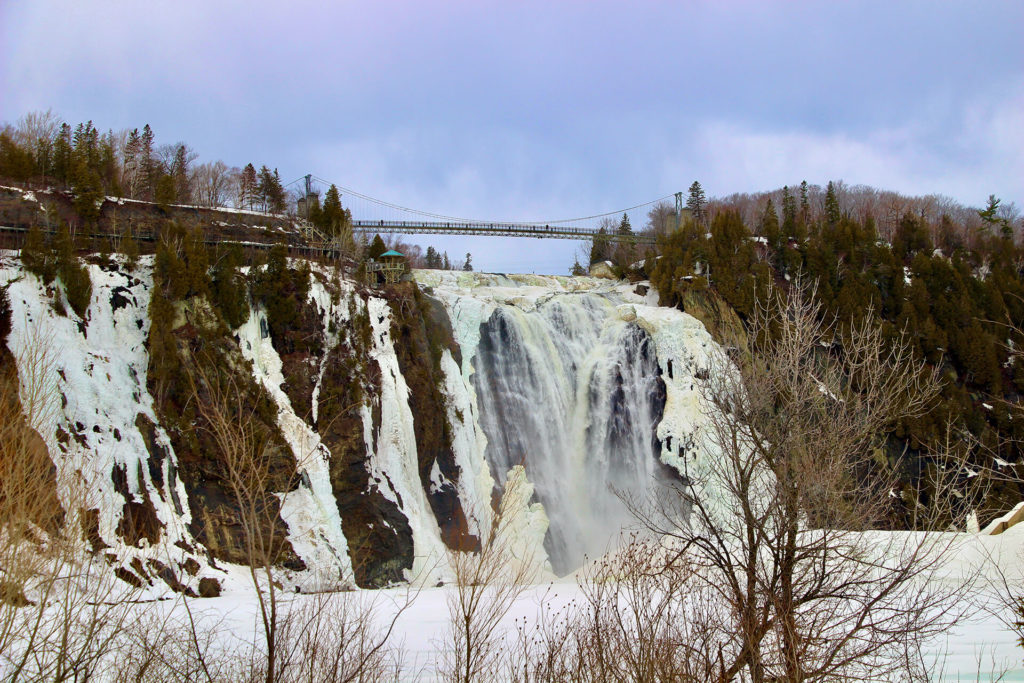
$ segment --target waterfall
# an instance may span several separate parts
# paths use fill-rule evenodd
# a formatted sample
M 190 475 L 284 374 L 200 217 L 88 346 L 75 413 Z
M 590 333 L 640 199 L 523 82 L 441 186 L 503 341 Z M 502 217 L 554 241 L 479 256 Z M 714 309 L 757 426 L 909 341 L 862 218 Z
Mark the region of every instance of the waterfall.
M 513 305 L 498 305 L 480 327 L 480 340 L 472 361 L 481 426 L 487 438 L 486 459 L 500 482 L 511 467 L 522 463 L 551 522 L 544 544 L 556 574 L 564 574 L 580 566 L 585 557 L 595 558 L 607 551 L 618 530 L 632 521 L 621 496 L 643 499 L 664 470 L 658 458 L 661 448 L 655 434 L 665 403 L 665 386 L 661 379 L 653 341 L 635 322 L 626 322 L 618 317 L 615 304 L 600 294 L 578 293 L 553 296 L 529 311 Z

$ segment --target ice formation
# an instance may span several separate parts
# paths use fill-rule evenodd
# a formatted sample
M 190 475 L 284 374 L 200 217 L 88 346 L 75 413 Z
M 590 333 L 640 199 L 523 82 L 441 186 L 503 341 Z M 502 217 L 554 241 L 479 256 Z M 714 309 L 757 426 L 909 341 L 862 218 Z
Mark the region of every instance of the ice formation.
M 446 349 L 441 358 L 442 387 L 458 478 L 454 485 L 471 535 L 480 536 L 509 477 L 522 478 L 509 524 L 518 556 L 531 558 L 542 572 L 566 573 L 606 550 L 630 517 L 615 492 L 642 498 L 654 480 L 686 471 L 696 454 L 701 411 L 696 378 L 707 371 L 715 345 L 699 321 L 677 310 L 657 307 L 653 290 L 640 296 L 634 286 L 599 279 L 417 271 L 416 280 L 447 310 L 462 364 Z M 43 339 L 54 352 L 53 424 L 37 425 L 54 456 L 80 477 L 91 509 L 98 510 L 98 534 L 113 561 L 128 568 L 135 559 L 179 567 L 192 558 L 198 563 L 197 577 L 217 577 L 228 589 L 238 572 L 210 561 L 187 530 L 191 520 L 187 492 L 176 474 L 177 460 L 146 387 L 152 258 L 144 257 L 135 271 L 89 265 L 94 294 L 84 321 L 53 310 L 58 291 L 23 270 L 14 252 L 1 252 L 0 285 L 9 284 L 14 326 L 7 343 L 14 353 Z M 352 581 L 352 562 L 330 480 L 330 453 L 314 429 L 323 365 L 314 386 L 312 406 L 292 406 L 283 386 L 282 360 L 262 332 L 258 307 L 232 336 L 277 410 L 277 423 L 293 453 L 302 483 L 292 492 L 278 492 L 290 543 L 307 568 L 292 578 L 302 590 Z M 375 426 L 369 405 L 361 409 L 367 471 L 410 523 L 414 560 L 405 577 L 429 583 L 451 580 L 445 544 L 427 495 L 447 482 L 436 463 L 426 486 L 421 483 L 408 385 L 401 372 L 391 331 L 392 311 L 385 297 L 356 295 L 372 326 L 370 357 L 380 368 L 379 417 Z M 161 526 L 157 540 L 128 544 L 118 532 L 127 485 L 129 498 L 151 502 Z M 313 276 L 309 296 L 321 313 L 327 347 L 339 343 L 335 330 L 349 323 L 347 306 L 333 301 L 321 280 Z M 156 473 L 139 424 L 155 424 L 151 438 L 165 455 Z M 342 281 L 344 302 L 355 287 Z

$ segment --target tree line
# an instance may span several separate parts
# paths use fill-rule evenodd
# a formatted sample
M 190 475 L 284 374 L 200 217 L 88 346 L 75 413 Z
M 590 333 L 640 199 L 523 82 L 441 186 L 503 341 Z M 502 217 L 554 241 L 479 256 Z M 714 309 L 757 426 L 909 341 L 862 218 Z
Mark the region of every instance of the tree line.
M 230 207 L 276 213 L 285 212 L 288 198 L 277 170 L 248 163 L 243 168 L 231 167 L 221 160 L 198 163 L 199 154 L 185 143 L 157 144 L 155 134 L 149 123 L 140 128 L 101 133 L 91 120 L 72 126 L 50 111 L 29 113 L 14 123 L 0 126 L 0 177 L 15 184 L 51 186 L 73 191 L 76 197 L 76 209 L 84 221 L 98 216 L 98 202 L 106 195 L 153 202 L 162 205 L 178 204 L 208 207 Z
M 656 259 L 647 260 L 649 277 L 665 305 L 685 307 L 710 288 L 747 321 L 774 286 L 785 290 L 794 282 L 812 283 L 823 315 L 843 322 L 847 329 L 871 316 L 877 317 L 883 339 L 892 344 L 902 338 L 917 359 L 941 370 L 945 379 L 939 401 L 930 412 L 902 420 L 892 431 L 897 442 L 917 452 L 937 437 L 952 417 L 982 444 L 984 452 L 1009 463 L 1019 461 L 1024 425 L 1013 419 L 1013 408 L 1024 389 L 1024 363 L 1017 352 L 1024 344 L 1019 322 L 1024 320 L 1024 246 L 1019 238 L 1019 220 L 993 195 L 985 209 L 937 215 L 908 208 L 891 228 L 865 206 L 845 201 L 841 184 L 830 182 L 820 196 L 804 182 L 795 192 L 785 187 L 778 193 L 763 193 L 752 225 L 744 217 L 752 214 L 745 201 L 717 200 L 704 203 L 700 216 L 692 212 L 679 230 L 664 234 L 659 240 Z M 1015 484 L 996 493 L 1016 502 L 1021 496 Z

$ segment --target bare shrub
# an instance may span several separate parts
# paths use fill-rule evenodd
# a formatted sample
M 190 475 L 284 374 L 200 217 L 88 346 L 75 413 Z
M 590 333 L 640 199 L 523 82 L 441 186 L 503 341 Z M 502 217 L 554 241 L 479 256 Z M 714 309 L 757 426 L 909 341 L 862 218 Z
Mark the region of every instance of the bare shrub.
M 480 533 L 480 548 L 475 551 L 451 551 L 448 558 L 457 585 L 447 596 L 450 623 L 448 636 L 440 662 L 440 674 L 444 680 L 465 683 L 488 679 L 499 669 L 506 652 L 504 634 L 498 628 L 517 600 L 538 575 L 535 558 L 516 538 L 515 513 L 526 506 L 532 493 L 522 466 L 516 466 L 509 473 L 503 493 L 489 521 L 477 522 Z
M 697 588 L 690 579 L 690 569 L 685 562 L 668 562 L 670 553 L 658 543 L 634 537 L 618 551 L 582 569 L 579 579 L 581 597 L 555 614 L 543 612 L 536 624 L 519 626 L 517 642 L 508 659 L 511 680 L 544 683 L 567 680 L 585 682 L 619 681 L 637 683 L 660 681 L 714 681 L 714 663 L 704 656 L 721 637 L 719 624 L 727 623 L 727 615 L 711 596 L 690 591 Z

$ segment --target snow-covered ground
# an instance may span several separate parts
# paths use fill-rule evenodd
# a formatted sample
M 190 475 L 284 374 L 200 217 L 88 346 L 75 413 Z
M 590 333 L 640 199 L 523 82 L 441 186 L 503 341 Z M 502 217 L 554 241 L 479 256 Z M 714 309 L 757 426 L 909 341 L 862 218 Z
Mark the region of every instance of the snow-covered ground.
M 974 577 L 979 581 L 974 604 L 969 606 L 969 617 L 944 636 L 931 643 L 925 655 L 936 681 L 1024 681 L 1024 650 L 1017 644 L 1015 636 L 999 618 L 1001 585 L 1000 570 L 1018 586 L 1024 576 L 1024 525 L 1019 525 L 998 536 L 962 534 L 961 546 L 955 556 L 945 567 L 937 581 L 963 581 L 965 577 Z M 445 649 L 449 625 L 448 599 L 455 589 L 447 586 L 413 590 L 414 600 L 398 619 L 391 643 L 404 651 L 404 680 L 429 681 L 436 679 L 436 665 Z M 531 586 L 517 599 L 499 627 L 508 637 L 514 637 L 518 628 L 530 629 L 542 612 L 553 613 L 583 597 L 574 577 L 566 577 L 555 582 Z M 211 619 L 224 619 L 221 629 L 239 639 L 256 637 L 256 605 L 251 592 L 238 588 L 216 599 L 193 601 L 192 605 Z M 396 588 L 379 591 L 363 591 L 355 595 L 365 604 L 373 604 L 378 623 L 385 624 L 407 599 L 410 589 Z M 287 599 L 298 605 L 317 598 L 305 595 L 289 595 Z

